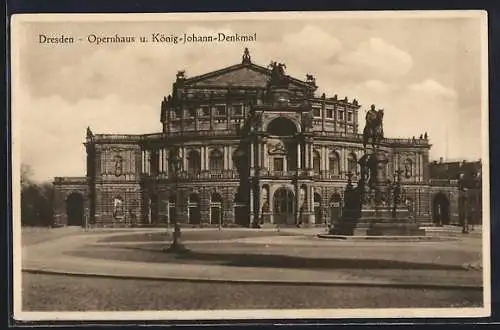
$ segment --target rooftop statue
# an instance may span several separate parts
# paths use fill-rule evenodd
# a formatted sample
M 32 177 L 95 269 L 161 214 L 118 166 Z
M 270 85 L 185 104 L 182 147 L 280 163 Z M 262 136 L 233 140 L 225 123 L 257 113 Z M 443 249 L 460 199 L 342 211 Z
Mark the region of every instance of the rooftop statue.
M 187 78 L 186 77 L 185 74 L 185 70 L 181 70 L 177 72 L 176 77 L 178 80 L 183 79 Z
M 249 63 L 247 64 L 251 63 L 251 59 L 250 55 L 249 50 L 248 48 L 245 48 L 244 51 L 242 58 L 242 63 Z
M 363 131 L 363 146 L 366 150 L 366 146 L 370 140 L 373 148 L 374 149 L 379 145 L 381 141 L 384 137 L 383 130 L 383 119 L 384 111 L 383 109 L 375 110 L 375 105 L 371 105 L 371 109 L 367 112 L 366 117 L 366 123 L 365 127 Z
M 268 67 L 271 71 L 271 82 L 274 83 L 282 83 L 286 82 L 286 75 L 284 70 L 286 67 L 286 65 L 282 63 L 277 63 L 276 61 L 272 61 L 268 66 Z
M 310 74 L 306 74 L 306 82 L 312 85 L 316 85 L 316 80 L 314 76 Z

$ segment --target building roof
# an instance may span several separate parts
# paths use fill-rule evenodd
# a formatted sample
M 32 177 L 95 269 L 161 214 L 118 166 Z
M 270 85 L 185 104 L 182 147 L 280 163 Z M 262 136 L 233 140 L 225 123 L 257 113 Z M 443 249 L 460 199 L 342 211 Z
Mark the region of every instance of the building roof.
M 184 79 L 184 86 L 199 87 L 224 87 L 228 88 L 233 87 L 258 88 L 262 89 L 266 87 L 270 78 L 271 78 L 272 71 L 268 68 L 252 63 L 250 58 L 245 59 L 240 63 L 226 67 L 200 75 Z M 317 87 L 314 83 L 308 82 L 286 75 L 286 78 L 292 86 L 302 89 L 308 89 L 312 91 L 316 90 Z

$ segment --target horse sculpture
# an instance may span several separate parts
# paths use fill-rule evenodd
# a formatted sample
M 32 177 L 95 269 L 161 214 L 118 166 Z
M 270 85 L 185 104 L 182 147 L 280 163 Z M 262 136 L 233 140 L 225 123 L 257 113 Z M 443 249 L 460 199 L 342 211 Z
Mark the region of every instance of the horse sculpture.
M 371 141 L 372 148 L 375 150 L 377 146 L 379 146 L 382 139 L 384 138 L 382 121 L 383 119 L 384 111 L 383 109 L 375 110 L 375 106 L 372 105 L 370 110 L 366 113 L 366 123 L 365 127 L 363 131 L 363 146 L 366 150 L 366 145 Z

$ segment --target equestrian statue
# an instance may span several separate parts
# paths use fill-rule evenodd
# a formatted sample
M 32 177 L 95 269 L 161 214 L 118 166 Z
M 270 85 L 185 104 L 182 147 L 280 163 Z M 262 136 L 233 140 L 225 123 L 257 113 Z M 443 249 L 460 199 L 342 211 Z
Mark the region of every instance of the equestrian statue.
M 372 148 L 374 149 L 379 146 L 382 139 L 384 138 L 382 121 L 383 119 L 384 111 L 383 109 L 375 110 L 375 105 L 371 105 L 371 109 L 367 112 L 366 117 L 366 122 L 365 127 L 363 131 L 363 146 L 366 151 L 366 145 L 371 141 Z

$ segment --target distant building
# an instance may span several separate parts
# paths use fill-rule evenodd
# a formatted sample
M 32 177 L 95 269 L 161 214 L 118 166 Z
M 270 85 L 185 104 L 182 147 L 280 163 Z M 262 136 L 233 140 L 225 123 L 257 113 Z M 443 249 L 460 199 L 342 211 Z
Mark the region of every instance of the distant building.
M 55 178 L 56 198 L 56 222 L 71 225 L 87 224 L 98 226 L 164 225 L 177 220 L 190 226 L 271 224 L 321 226 L 338 219 L 349 172 L 353 174 L 353 182 L 359 174 L 358 160 L 363 154 L 362 136 L 359 132 L 358 112 L 361 106 L 356 99 L 321 96 L 314 95 L 317 88 L 314 77 L 310 75 L 301 80 L 285 75 L 285 65 L 274 63 L 267 67 L 253 64 L 247 49 L 240 63 L 188 79 L 183 71 L 178 73 L 170 95 L 161 102 L 160 112 L 161 132 L 141 135 L 119 134 L 95 134 L 88 129 L 86 141 L 87 159 L 87 175 L 80 178 Z M 438 165 L 429 166 L 430 144 L 426 134 L 418 138 L 385 138 L 380 145 L 389 160 L 386 170 L 392 180 L 397 169 L 403 169 L 402 184 L 413 218 L 423 224 L 442 223 L 455 223 L 457 180 L 441 173 Z M 180 151 L 181 172 L 175 177 L 170 169 L 169 155 L 173 146 Z
M 441 158 L 439 162 L 435 161 L 429 164 L 430 180 L 430 190 L 433 197 L 431 201 L 432 207 L 433 223 L 447 225 L 445 224 L 463 225 L 465 220 L 468 224 L 482 224 L 482 165 L 481 161 L 470 162 L 464 161 L 445 161 Z

